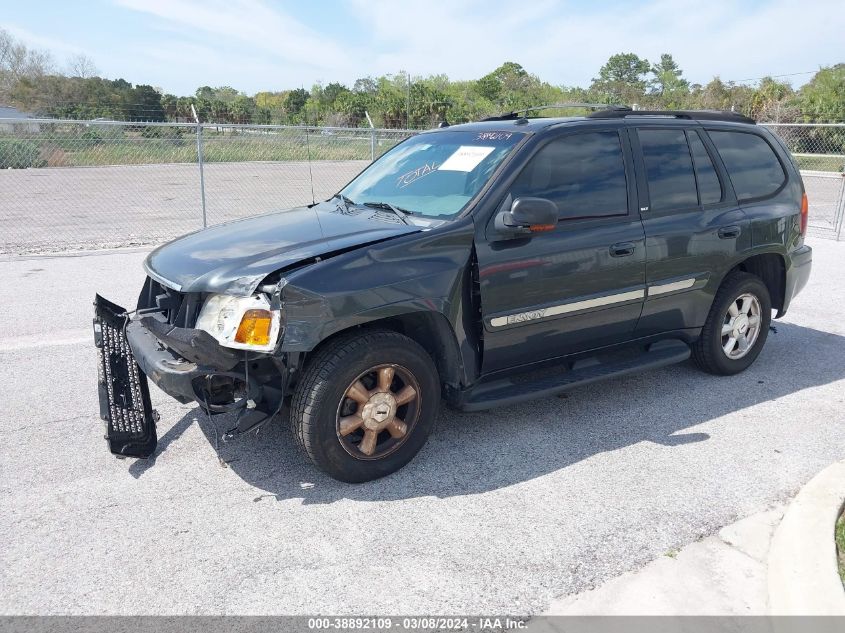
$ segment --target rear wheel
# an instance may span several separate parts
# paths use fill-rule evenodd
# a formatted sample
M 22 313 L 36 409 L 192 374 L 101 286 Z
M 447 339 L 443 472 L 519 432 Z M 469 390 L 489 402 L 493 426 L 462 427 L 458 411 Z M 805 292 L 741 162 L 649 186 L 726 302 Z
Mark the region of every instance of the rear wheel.
M 700 338 L 693 347 L 693 359 L 700 368 L 710 373 L 721 375 L 731 375 L 743 371 L 755 361 L 766 340 L 771 320 L 771 299 L 766 285 L 756 275 L 737 271 L 726 278 L 716 295 Z
M 339 338 L 330 343 L 309 362 L 296 388 L 291 405 L 291 423 L 298 442 L 313 463 L 335 478 L 347 482 L 363 482 L 390 474 L 408 463 L 423 446 L 433 426 L 440 400 L 439 378 L 433 362 L 427 353 L 412 339 L 392 331 L 376 331 Z

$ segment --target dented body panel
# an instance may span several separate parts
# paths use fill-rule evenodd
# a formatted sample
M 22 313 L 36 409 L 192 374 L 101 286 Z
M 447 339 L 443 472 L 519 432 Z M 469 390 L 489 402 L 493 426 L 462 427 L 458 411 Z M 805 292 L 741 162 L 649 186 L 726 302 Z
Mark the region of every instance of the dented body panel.
M 395 218 L 372 219 L 380 213 L 373 210 L 358 214 L 344 214 L 333 202 L 325 202 L 310 208 L 305 207 L 272 213 L 227 223 L 192 233 L 157 248 L 144 261 L 145 270 L 154 278 L 182 292 L 225 293 L 248 297 L 266 275 L 295 264 L 331 253 L 414 232 L 420 229 L 395 222 Z

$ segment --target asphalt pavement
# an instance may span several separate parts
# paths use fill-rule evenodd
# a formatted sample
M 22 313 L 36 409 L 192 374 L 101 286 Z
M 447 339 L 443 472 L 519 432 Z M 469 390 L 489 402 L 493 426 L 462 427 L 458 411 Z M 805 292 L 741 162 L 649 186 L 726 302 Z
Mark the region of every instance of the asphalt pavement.
M 582 591 L 718 531 L 723 526 L 784 501 L 817 472 L 845 453 L 845 243 L 814 239 L 814 268 L 810 283 L 776 327 L 754 367 L 730 379 L 702 374 L 689 363 L 586 387 L 567 395 L 481 413 L 458 413 L 444 407 L 429 443 L 407 468 L 380 481 L 354 486 L 333 481 L 307 463 L 281 422 L 222 446 L 226 469 L 215 456 L 212 426 L 196 407 L 178 405 L 151 386 L 153 403 L 160 413 L 158 454 L 149 461 L 117 460 L 107 453 L 97 407 L 95 354 L 90 327 L 94 291 L 125 305 L 132 305 L 143 281 L 142 252 L 0 260 L 0 530 L 6 536 L 0 550 L 0 614 L 533 614 L 546 610 L 554 597 Z

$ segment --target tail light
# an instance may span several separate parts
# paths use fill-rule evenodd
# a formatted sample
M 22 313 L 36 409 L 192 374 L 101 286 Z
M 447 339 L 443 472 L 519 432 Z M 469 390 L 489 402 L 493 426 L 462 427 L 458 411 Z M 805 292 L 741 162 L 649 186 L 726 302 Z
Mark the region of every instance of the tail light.
M 802 194 L 802 198 L 800 216 L 800 233 L 803 237 L 806 233 L 808 225 L 808 198 L 806 192 Z

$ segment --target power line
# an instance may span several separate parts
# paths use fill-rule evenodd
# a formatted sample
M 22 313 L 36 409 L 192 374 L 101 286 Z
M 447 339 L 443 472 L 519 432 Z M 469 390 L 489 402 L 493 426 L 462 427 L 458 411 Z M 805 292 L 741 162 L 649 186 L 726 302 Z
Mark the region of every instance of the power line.
M 753 78 L 734 80 L 728 80 L 728 83 L 737 83 L 753 81 L 757 81 L 768 78 L 779 78 L 795 76 L 801 75 L 814 74 L 820 71 L 815 70 L 813 71 L 806 71 L 786 74 L 772 75 L 768 75 L 763 77 Z

